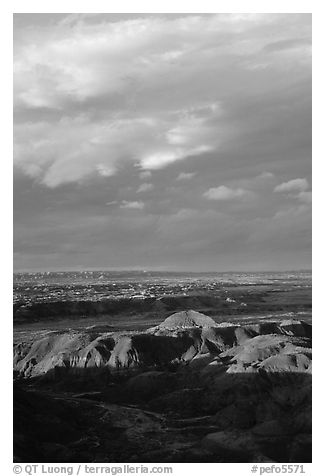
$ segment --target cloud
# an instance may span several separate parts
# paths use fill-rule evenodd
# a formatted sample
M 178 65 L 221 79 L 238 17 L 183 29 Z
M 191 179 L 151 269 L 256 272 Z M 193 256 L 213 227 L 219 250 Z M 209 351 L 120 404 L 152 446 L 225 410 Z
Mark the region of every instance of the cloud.
M 201 145 L 201 146 L 190 148 L 177 148 L 173 150 L 169 150 L 160 152 L 156 152 L 148 155 L 144 157 L 140 160 L 139 164 L 143 169 L 154 170 L 158 170 L 163 168 L 172 163 L 177 161 L 184 160 L 185 158 L 203 154 L 212 150 L 213 150 L 213 147 L 206 145 Z
M 248 195 L 250 193 L 249 192 L 241 188 L 233 189 L 223 185 L 216 188 L 211 188 L 204 193 L 203 196 L 209 200 L 224 201 L 240 199 Z
M 274 192 L 286 193 L 289 192 L 301 192 L 306 191 L 309 187 L 308 181 L 304 178 L 297 178 L 283 183 L 279 185 L 274 188 Z
M 15 147 L 14 160 L 15 166 L 49 187 L 53 188 L 65 183 L 83 181 L 90 176 L 96 174 L 106 177 L 114 175 L 128 163 L 138 161 L 139 166 L 147 173 L 142 178 L 148 177 L 150 170 L 156 170 L 161 169 L 172 163 L 194 155 L 200 155 L 212 150 L 213 146 L 196 145 L 204 135 L 207 127 L 203 121 L 199 121 L 197 132 L 186 139 L 187 143 L 180 147 L 169 145 L 166 135 L 161 136 L 160 131 L 169 127 L 165 120 L 142 117 L 127 119 L 92 121 L 86 114 L 73 117 L 65 117 L 53 125 L 47 122 L 37 122 L 18 125 L 15 129 Z M 182 118 L 174 122 L 184 123 Z
M 312 192 L 310 191 L 301 191 L 297 196 L 298 200 L 302 202 L 307 204 L 311 204 L 312 202 Z
M 146 179 L 151 178 L 152 174 L 152 172 L 147 170 L 145 171 L 140 172 L 139 177 L 142 179 Z
M 182 172 L 177 176 L 176 180 L 179 181 L 185 181 L 190 180 L 197 174 L 194 172 Z
M 133 209 L 138 209 L 140 210 L 144 208 L 144 202 L 140 201 L 123 201 L 121 205 L 120 204 L 120 208 Z
M 305 205 L 311 205 L 312 201 L 312 193 L 309 189 L 309 184 L 306 178 L 297 178 L 299 179 L 294 179 L 287 182 L 281 184 L 274 188 L 274 192 L 286 193 L 288 198 L 295 199 L 301 202 Z
M 137 193 L 140 193 L 149 191 L 153 190 L 154 187 L 153 184 L 149 183 L 145 183 L 141 184 L 137 190 Z
M 275 177 L 275 175 L 273 173 L 269 172 L 265 172 L 267 171 L 263 172 L 255 178 L 260 179 L 271 179 Z
M 114 171 L 115 171 L 113 167 L 111 166 L 110 168 L 108 165 L 102 164 L 98 164 L 96 167 L 97 170 L 99 174 L 100 175 L 104 177 L 108 177 L 112 175 L 114 175 Z
M 121 16 L 112 22 L 112 15 L 93 16 L 73 14 L 44 27 L 35 21 L 31 29 L 28 25 L 15 31 L 14 63 L 15 167 L 44 185 L 53 188 L 69 183 L 83 183 L 90 177 L 112 177 L 130 163 L 137 164 L 145 171 L 160 170 L 180 161 L 197 159 L 214 154 L 218 161 L 218 153 L 254 131 L 254 114 L 247 120 L 246 112 L 241 122 L 237 107 L 243 108 L 255 98 L 260 103 L 260 97 L 274 105 L 274 98 L 288 87 L 287 67 L 292 68 L 294 81 L 305 80 L 305 72 L 310 56 L 303 44 L 299 51 L 299 34 L 307 43 L 311 28 L 303 15 L 221 15 L 217 14 L 169 15 L 149 15 L 129 18 Z M 296 47 L 288 50 L 285 63 L 276 53 L 266 56 L 262 48 L 277 40 L 287 42 L 294 40 Z M 296 91 L 301 99 L 306 96 L 290 84 L 290 90 Z M 306 62 L 297 63 L 297 50 Z M 265 115 L 278 123 L 273 112 Z M 270 72 L 279 81 L 270 81 Z M 259 128 L 264 122 L 256 118 Z M 272 130 L 272 125 L 265 124 L 268 130 Z M 262 61 L 265 69 L 259 67 Z M 301 104 L 293 99 L 291 103 Z

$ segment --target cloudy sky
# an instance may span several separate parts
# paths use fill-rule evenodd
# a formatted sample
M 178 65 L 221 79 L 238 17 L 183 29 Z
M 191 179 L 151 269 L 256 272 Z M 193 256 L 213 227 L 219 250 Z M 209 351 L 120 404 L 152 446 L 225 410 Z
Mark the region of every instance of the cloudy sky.
M 307 14 L 193 14 L 189 15 L 119 14 L 16 14 L 14 20 L 14 270 L 86 269 L 236 270 L 301 269 L 311 268 L 311 16 Z

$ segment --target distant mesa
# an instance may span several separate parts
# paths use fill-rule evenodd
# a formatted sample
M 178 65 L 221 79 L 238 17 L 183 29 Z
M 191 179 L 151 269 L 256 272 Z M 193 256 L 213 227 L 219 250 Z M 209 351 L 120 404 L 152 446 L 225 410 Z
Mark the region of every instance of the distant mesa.
M 208 327 L 215 327 L 216 323 L 213 319 L 206 315 L 196 311 L 192 310 L 187 310 L 179 312 L 173 314 L 167 318 L 157 327 L 161 329 L 163 328 L 172 329 L 176 328 L 180 328 L 201 327 L 199 328 Z

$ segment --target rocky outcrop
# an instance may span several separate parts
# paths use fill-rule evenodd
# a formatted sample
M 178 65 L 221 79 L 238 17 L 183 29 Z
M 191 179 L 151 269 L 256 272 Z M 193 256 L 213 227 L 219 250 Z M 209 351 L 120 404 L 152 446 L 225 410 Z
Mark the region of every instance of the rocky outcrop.
M 227 371 L 232 372 L 242 372 L 249 371 L 253 369 L 260 370 L 272 369 L 280 371 L 290 370 L 291 371 L 307 371 L 311 362 L 311 356 L 309 347 L 310 343 L 308 339 L 285 335 L 273 334 L 268 335 L 260 335 L 246 339 L 243 343 L 223 352 L 218 356 L 223 360 L 231 364 Z
M 204 327 L 212 327 L 216 325 L 215 321 L 211 318 L 199 312 L 192 310 L 187 310 L 189 311 L 184 311 L 173 314 L 164 320 L 156 329 L 175 329 L 197 327 L 203 328 Z
M 94 339 L 92 333 L 53 333 L 35 342 L 31 345 L 27 345 L 22 353 L 22 348 L 23 344 L 18 344 L 14 349 L 14 370 L 26 377 L 30 377 L 45 374 L 53 369 L 62 367 L 67 369 L 72 368 L 100 367 L 105 365 L 108 361 L 115 343 L 114 339 L 104 335 L 98 338 Z
M 184 334 L 177 337 L 163 336 L 157 336 L 149 334 L 138 334 L 134 335 L 121 335 L 116 338 L 116 342 L 108 363 L 110 367 L 118 369 L 122 368 L 163 366 L 180 360 L 182 357 L 193 344 L 192 338 Z
M 23 379 L 16 380 L 22 392 L 26 381 L 29 389 L 35 384 L 35 393 L 52 391 L 45 397 L 48 414 L 45 420 L 57 422 L 61 420 L 60 401 L 69 414 L 69 408 L 79 423 L 69 434 L 69 457 L 75 462 L 81 453 L 87 461 L 105 461 L 107 446 L 99 432 L 127 447 L 120 451 L 116 445 L 115 461 L 151 461 L 198 462 L 265 461 L 288 462 L 309 461 L 311 457 L 311 326 L 301 321 L 265 322 L 240 326 L 224 323 L 218 326 L 210 317 L 191 311 L 173 314 L 159 325 L 144 332 L 103 332 L 92 327 L 81 332 L 52 332 L 32 343 L 20 343 L 15 346 L 14 369 Z M 54 461 L 67 461 L 65 440 L 59 431 L 54 447 L 49 433 L 43 437 L 30 435 L 31 440 L 42 440 L 42 450 Z M 94 457 L 84 450 L 79 436 L 89 425 L 88 412 L 98 422 L 98 428 L 91 423 L 92 435 L 96 440 Z M 28 401 L 34 396 L 18 398 L 18 407 L 22 420 L 28 422 Z M 18 425 L 17 451 L 24 457 L 23 451 L 25 430 Z M 43 378 L 28 378 L 52 375 L 51 384 Z M 34 422 L 37 427 L 44 416 Z M 88 437 L 87 444 L 92 444 Z
M 52 369 L 61 367 L 67 369 L 101 367 L 106 366 L 112 369 L 143 367 L 147 368 L 173 365 L 179 363 L 188 363 L 200 355 L 218 356 L 222 361 L 228 364 L 227 372 L 248 372 L 272 368 L 282 371 L 286 367 L 296 371 L 311 369 L 311 355 L 309 334 L 311 326 L 299 321 L 272 322 L 239 327 L 229 324 L 218 325 L 209 317 L 194 311 L 185 311 L 170 316 L 159 325 L 143 333 L 130 333 L 96 332 L 91 328 L 82 332 L 71 332 L 65 333 L 53 332 L 31 344 L 19 343 L 14 348 L 14 370 L 26 377 L 44 374 Z M 270 356 L 283 356 L 268 360 Z M 210 368 L 215 364 L 211 361 Z

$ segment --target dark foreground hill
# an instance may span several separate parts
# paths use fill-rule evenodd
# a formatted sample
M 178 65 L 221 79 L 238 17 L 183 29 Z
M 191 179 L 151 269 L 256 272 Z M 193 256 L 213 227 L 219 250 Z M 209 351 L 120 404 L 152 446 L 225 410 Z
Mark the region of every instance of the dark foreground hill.
M 36 342 L 16 344 L 14 350 L 14 368 L 16 377 L 14 387 L 14 452 L 17 461 L 70 462 L 229 462 L 250 461 L 307 462 L 311 460 L 311 325 L 301 321 L 264 322 L 243 326 L 228 324 L 218 325 L 208 316 L 189 310 L 172 315 L 159 325 L 144 332 L 98 332 L 95 328 L 79 332 L 52 332 Z

